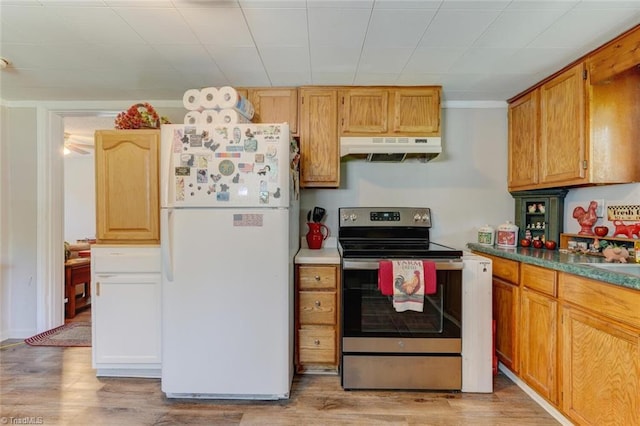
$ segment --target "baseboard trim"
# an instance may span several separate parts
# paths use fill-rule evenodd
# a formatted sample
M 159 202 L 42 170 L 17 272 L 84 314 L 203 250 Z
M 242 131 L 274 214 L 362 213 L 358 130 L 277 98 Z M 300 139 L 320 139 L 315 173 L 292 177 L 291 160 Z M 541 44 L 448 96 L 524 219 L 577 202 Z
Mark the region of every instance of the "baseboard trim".
M 501 363 L 499 363 L 499 370 L 502 372 L 519 387 L 539 405 L 546 411 L 563 425 L 566 426 L 574 426 L 574 423 L 573 423 L 547 401 L 539 395 L 521 379 L 505 366 Z

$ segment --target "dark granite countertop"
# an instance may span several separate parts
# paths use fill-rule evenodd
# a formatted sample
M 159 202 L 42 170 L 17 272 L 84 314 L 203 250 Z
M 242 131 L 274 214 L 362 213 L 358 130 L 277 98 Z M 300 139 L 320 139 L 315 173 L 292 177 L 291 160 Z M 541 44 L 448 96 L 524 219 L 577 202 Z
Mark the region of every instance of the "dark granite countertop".
M 551 250 L 519 247 L 515 248 L 506 248 L 475 243 L 468 243 L 467 247 L 471 250 L 521 262 L 569 273 L 633 289 L 640 290 L 640 276 L 636 273 L 624 273 L 607 270 L 588 265 L 593 264 L 606 263 L 603 258 L 596 256 L 590 256 L 581 254 L 560 252 L 559 250 Z

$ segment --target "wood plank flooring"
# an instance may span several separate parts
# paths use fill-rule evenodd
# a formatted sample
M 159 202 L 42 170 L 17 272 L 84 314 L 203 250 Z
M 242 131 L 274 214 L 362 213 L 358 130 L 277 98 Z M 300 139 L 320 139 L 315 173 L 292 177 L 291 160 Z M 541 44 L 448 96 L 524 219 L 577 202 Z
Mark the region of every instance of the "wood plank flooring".
M 97 378 L 91 366 L 91 348 L 32 347 L 17 340 L 0 343 L 0 423 L 15 424 L 26 418 L 48 425 L 402 425 L 552 425 L 559 424 L 504 375 L 500 374 L 494 379 L 494 394 L 474 394 L 431 392 L 385 391 L 343 391 L 338 376 L 321 376 L 307 375 L 295 377 L 289 400 L 271 402 L 180 400 L 169 400 L 161 393 L 159 379 Z M 73 320 L 83 320 L 83 312 Z

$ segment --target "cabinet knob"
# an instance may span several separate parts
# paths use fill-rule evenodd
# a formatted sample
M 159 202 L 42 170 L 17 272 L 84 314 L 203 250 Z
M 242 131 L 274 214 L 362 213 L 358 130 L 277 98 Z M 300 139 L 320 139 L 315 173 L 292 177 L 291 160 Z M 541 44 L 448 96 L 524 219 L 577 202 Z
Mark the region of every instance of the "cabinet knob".
M 322 306 L 321 305 L 321 302 L 318 300 L 315 301 L 315 306 L 318 307 Z
M 320 341 L 319 339 L 315 339 L 314 342 L 314 343 L 316 346 L 320 345 Z
M 317 275 L 313 278 L 315 278 L 315 280 L 319 282 L 321 279 L 322 278 L 318 275 Z

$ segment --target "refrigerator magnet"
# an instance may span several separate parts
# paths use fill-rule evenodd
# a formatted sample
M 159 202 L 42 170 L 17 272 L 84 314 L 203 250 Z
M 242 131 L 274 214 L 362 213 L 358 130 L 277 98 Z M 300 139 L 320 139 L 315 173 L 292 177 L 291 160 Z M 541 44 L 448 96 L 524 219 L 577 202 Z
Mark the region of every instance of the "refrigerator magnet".
M 260 191 L 259 196 L 259 200 L 260 204 L 268 204 L 269 202 L 269 193 L 266 191 Z
M 176 177 L 175 188 L 175 195 L 176 201 L 184 201 L 185 197 L 185 182 L 183 177 Z
M 230 176 L 235 171 L 235 167 L 233 162 L 229 160 L 224 160 L 219 163 L 218 168 L 220 173 L 224 176 Z
M 281 195 L 280 188 L 279 186 L 275 192 L 274 191 L 273 197 L 277 199 L 280 198 Z
M 206 183 L 208 182 L 207 173 L 207 169 L 198 169 L 197 172 L 197 183 Z
M 236 127 L 233 130 L 233 139 L 232 143 L 239 144 L 241 139 L 241 132 L 240 128 Z
M 254 164 L 252 163 L 238 163 L 238 169 L 240 172 L 247 173 L 252 173 L 254 168 Z
M 191 135 L 190 138 L 190 146 L 193 148 L 202 147 L 203 145 L 203 140 L 202 135 Z
M 192 167 L 194 166 L 194 156 L 191 154 L 182 154 L 180 158 L 180 162 L 181 166 Z
M 229 193 L 227 192 L 216 192 L 216 200 L 219 201 L 229 201 Z
M 253 138 L 249 138 L 244 140 L 244 151 L 247 152 L 256 152 L 258 149 L 258 141 Z
M 175 176 L 190 176 L 190 167 L 187 167 L 182 166 L 178 167 L 175 167 Z
M 255 163 L 260 164 L 264 163 L 264 154 L 260 153 L 256 153 L 255 156 L 254 161 L 255 159 Z

